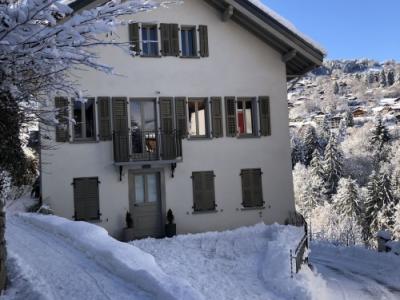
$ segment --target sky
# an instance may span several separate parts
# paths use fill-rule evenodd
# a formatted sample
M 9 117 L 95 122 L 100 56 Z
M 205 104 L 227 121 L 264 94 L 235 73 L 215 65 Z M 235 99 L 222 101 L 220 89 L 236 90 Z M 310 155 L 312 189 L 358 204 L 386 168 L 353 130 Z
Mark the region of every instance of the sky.
M 328 53 L 328 59 L 343 59 L 366 58 L 382 61 L 393 59 L 400 61 L 400 0 L 383 0 L 379 1 L 373 0 L 262 0 L 266 5 L 291 22 L 301 31 L 326 49 Z

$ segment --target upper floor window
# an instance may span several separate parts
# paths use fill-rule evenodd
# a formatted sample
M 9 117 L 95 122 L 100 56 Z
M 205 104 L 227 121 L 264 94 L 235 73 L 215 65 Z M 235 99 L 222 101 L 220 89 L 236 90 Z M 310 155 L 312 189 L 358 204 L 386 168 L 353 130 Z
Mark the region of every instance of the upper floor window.
M 238 98 L 237 101 L 237 111 L 238 131 L 239 135 L 251 135 L 255 134 L 255 119 L 254 114 L 255 108 L 254 99 L 250 98 Z
M 197 52 L 196 31 L 196 27 L 194 26 L 182 26 L 181 29 L 181 40 L 182 56 L 185 57 L 193 57 L 197 56 Z
M 142 24 L 142 30 L 141 28 L 142 38 L 142 55 L 145 56 L 158 56 L 159 54 L 158 39 L 158 32 L 157 25 L 155 24 Z
M 200 99 L 194 98 L 189 98 L 188 102 L 189 122 L 189 132 L 190 136 L 195 137 L 208 137 L 208 125 L 207 127 L 208 120 L 208 116 L 207 99 L 201 98 Z
M 95 102 L 93 98 L 90 98 L 85 101 L 79 101 L 77 100 L 73 101 L 73 117 L 75 121 L 73 128 L 73 136 L 75 140 L 83 139 L 95 139 Z

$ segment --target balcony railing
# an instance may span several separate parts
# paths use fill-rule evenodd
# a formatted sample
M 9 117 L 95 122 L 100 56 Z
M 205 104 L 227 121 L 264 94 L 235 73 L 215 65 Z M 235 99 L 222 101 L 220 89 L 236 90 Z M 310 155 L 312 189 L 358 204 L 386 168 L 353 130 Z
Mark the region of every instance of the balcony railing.
M 170 132 L 134 130 L 124 132 L 122 131 L 113 132 L 114 161 L 118 163 L 130 162 L 153 161 L 172 161 L 182 157 L 182 146 L 181 135 L 174 131 Z

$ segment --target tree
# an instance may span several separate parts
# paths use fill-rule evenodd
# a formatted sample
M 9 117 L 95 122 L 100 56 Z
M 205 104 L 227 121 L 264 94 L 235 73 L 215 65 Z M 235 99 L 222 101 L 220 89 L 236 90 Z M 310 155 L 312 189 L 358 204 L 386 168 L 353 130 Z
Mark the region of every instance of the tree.
M 378 116 L 375 121 L 375 126 L 373 130 L 372 129 L 372 134 L 370 140 L 371 149 L 374 150 L 380 151 L 383 149 L 384 145 L 388 143 L 391 139 L 391 137 L 387 128 L 383 123 L 382 118 Z
M 323 154 L 328 143 L 331 133 L 330 127 L 329 124 L 329 120 L 327 116 L 324 116 L 323 118 L 322 125 L 318 130 L 318 135 L 317 140 L 318 144 L 318 148 L 321 154 Z
M 387 169 L 382 168 L 381 172 L 379 174 L 379 184 L 378 189 L 380 197 L 380 203 L 381 208 L 378 213 L 378 222 L 379 230 L 392 230 L 394 225 L 394 217 L 395 207 L 397 203 L 393 195 L 393 193 L 390 176 Z
M 315 150 L 313 153 L 309 168 L 310 171 L 313 175 L 318 176 L 322 179 L 324 175 L 324 172 L 323 167 L 321 161 L 321 156 L 318 150 Z
M 354 125 L 354 120 L 352 112 L 349 110 L 347 110 L 345 114 L 345 118 L 347 125 L 347 127 L 353 127 Z
M 326 187 L 328 195 L 332 195 L 332 194 L 336 193 L 337 186 L 340 179 L 342 175 L 342 168 L 343 156 L 342 152 L 338 148 L 337 139 L 336 141 L 336 136 L 332 133 L 327 146 L 326 147 L 325 152 L 324 159 L 322 163 L 324 172 L 324 182 L 326 183 Z
M 386 87 L 387 86 L 387 82 L 385 70 L 383 68 L 381 72 L 380 71 L 379 80 L 380 84 L 382 87 Z
M 340 143 L 344 141 L 346 137 L 347 133 L 347 122 L 344 118 L 340 120 L 338 131 L 338 142 Z
M 400 240 L 400 203 L 398 203 L 395 208 L 394 225 L 393 231 L 393 235 L 395 239 Z
M 304 163 L 306 167 L 310 164 L 314 150 L 317 148 L 318 144 L 317 136 L 314 127 L 309 125 L 302 128 L 304 129 L 303 134 L 304 157 Z
M 340 89 L 338 84 L 336 80 L 333 87 L 333 93 L 336 95 L 339 93 Z
M 353 217 L 357 219 L 361 216 L 361 211 L 360 200 L 358 190 L 359 188 L 355 180 L 348 178 L 341 178 L 339 181 L 337 193 L 333 198 L 333 206 L 337 213 L 342 216 Z
M 394 70 L 390 70 L 387 75 L 387 84 L 388 86 L 392 86 L 395 82 L 395 74 Z
M 373 236 L 371 235 L 378 231 L 378 211 L 381 207 L 379 187 L 379 179 L 376 171 L 373 171 L 369 177 L 369 181 L 367 187 L 367 197 L 365 203 L 363 217 L 363 238 L 366 243 L 370 241 Z
M 298 163 L 304 163 L 304 147 L 301 140 L 298 138 L 294 136 L 291 139 L 291 153 L 292 165 L 292 169 Z

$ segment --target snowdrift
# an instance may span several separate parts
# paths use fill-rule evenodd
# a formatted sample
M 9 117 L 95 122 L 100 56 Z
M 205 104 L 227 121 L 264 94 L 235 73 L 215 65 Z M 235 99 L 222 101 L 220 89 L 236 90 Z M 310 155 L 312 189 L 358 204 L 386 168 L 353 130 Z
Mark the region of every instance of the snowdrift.
M 100 227 L 89 223 L 72 221 L 56 216 L 50 216 L 21 213 L 16 216 L 25 222 L 40 228 L 43 230 L 53 234 L 59 235 L 85 254 L 112 273 L 154 295 L 158 299 L 187 299 L 189 300 L 204 299 L 202 295 L 190 286 L 188 282 L 180 278 L 166 274 L 155 261 L 153 256 L 131 245 L 124 243 L 118 241 L 109 236 L 106 230 Z
M 182 277 L 189 281 L 192 286 L 203 294 L 206 299 L 258 299 L 262 300 L 297 299 L 321 299 L 325 292 L 325 281 L 316 275 L 306 266 L 294 278 L 290 278 L 290 266 L 289 251 L 296 248 L 304 233 L 303 228 L 279 225 L 266 225 L 261 223 L 250 227 L 244 227 L 230 231 L 182 235 L 169 239 L 160 240 L 150 239 L 132 241 L 131 244 L 153 255 L 163 270 L 170 275 Z

